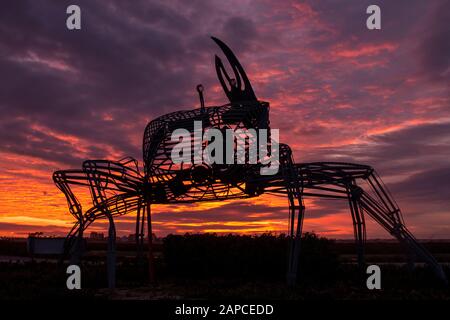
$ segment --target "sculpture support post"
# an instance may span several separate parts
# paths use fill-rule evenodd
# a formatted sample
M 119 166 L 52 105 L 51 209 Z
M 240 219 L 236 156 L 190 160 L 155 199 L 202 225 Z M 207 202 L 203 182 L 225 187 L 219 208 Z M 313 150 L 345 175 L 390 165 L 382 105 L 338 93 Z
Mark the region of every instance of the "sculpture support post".
M 142 256 L 142 250 L 140 232 L 140 224 L 141 214 L 140 216 L 141 210 L 141 204 L 139 204 L 137 208 L 136 225 L 135 232 L 136 252 L 136 257 L 138 262 L 141 260 Z
M 154 266 L 153 247 L 152 231 L 151 210 L 151 205 L 149 201 L 148 200 L 146 204 L 147 208 L 147 218 L 148 238 L 148 253 L 149 273 L 149 283 L 152 284 L 155 282 L 155 273 Z
M 297 281 L 297 277 L 299 266 L 299 264 L 301 245 L 302 227 L 303 223 L 304 211 L 304 207 L 302 204 L 301 199 L 297 198 L 299 200 L 299 204 L 297 205 L 292 201 L 290 201 L 290 208 L 291 222 L 292 224 L 290 232 L 290 239 L 288 263 L 287 280 L 287 284 L 290 286 L 294 286 Z M 294 230 L 295 218 L 297 218 L 297 223 Z
M 366 238 L 366 233 L 364 215 L 362 210 L 360 206 L 360 197 L 362 193 L 362 189 L 356 186 L 353 180 L 347 187 L 347 194 L 349 205 L 351 215 L 353 224 L 355 241 L 358 260 L 358 266 L 361 274 L 365 274 L 365 263 L 364 250 Z
M 302 229 L 304 213 L 304 208 L 302 194 L 303 190 L 303 186 L 300 180 L 298 179 L 299 173 L 295 166 L 289 146 L 285 145 L 280 145 L 280 164 L 282 164 L 282 174 L 283 176 L 289 203 L 289 218 L 290 222 L 289 229 L 289 248 L 288 257 L 287 280 L 287 284 L 292 287 L 296 284 L 299 265 L 300 252 Z
M 294 264 L 293 264 L 295 272 L 298 273 L 298 271 L 300 260 L 300 249 L 302 233 L 304 215 L 305 213 L 305 208 L 303 204 L 301 199 L 297 198 L 299 202 L 297 215 L 297 222 L 295 250 L 294 253 Z
M 114 222 L 112 217 L 109 213 L 107 215 L 109 222 L 108 237 L 107 260 L 107 266 L 108 288 L 110 289 L 114 289 L 116 280 L 116 255 L 115 248 L 116 232 Z
M 78 234 L 73 242 L 75 242 L 71 250 L 70 255 L 70 264 L 73 265 L 80 265 L 81 263 L 81 258 L 83 250 L 83 225 L 81 220 L 78 231 Z

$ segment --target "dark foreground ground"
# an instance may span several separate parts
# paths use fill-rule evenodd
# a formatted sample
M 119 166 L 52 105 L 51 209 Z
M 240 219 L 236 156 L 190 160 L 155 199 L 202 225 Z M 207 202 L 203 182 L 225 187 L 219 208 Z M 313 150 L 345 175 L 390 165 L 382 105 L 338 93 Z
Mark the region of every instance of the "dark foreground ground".
M 406 299 L 421 300 L 450 299 L 450 288 L 439 283 L 429 269 L 419 262 L 414 269 L 408 267 L 400 246 L 393 242 L 370 242 L 366 250 L 367 264 L 378 264 L 381 269 L 381 290 L 368 290 L 365 283 L 367 275 L 359 270 L 355 263 L 354 247 L 351 242 L 336 242 L 307 234 L 303 240 L 299 284 L 293 288 L 288 288 L 285 283 L 285 270 L 287 258 L 287 240 L 282 236 L 263 235 L 258 237 L 201 235 L 169 236 L 157 245 L 155 257 L 157 281 L 152 287 L 148 285 L 148 267 L 146 259 L 136 260 L 133 243 L 118 243 L 117 289 L 111 291 L 106 289 L 105 242 L 88 242 L 87 249 L 82 265 L 82 290 L 66 290 L 66 263 L 62 266 L 52 257 L 37 257 L 33 260 L 27 256 L 25 241 L 0 240 L 0 299 L 68 298 L 91 299 L 300 299 Z M 425 244 L 445 266 L 445 271 L 450 279 L 450 242 L 434 242 Z

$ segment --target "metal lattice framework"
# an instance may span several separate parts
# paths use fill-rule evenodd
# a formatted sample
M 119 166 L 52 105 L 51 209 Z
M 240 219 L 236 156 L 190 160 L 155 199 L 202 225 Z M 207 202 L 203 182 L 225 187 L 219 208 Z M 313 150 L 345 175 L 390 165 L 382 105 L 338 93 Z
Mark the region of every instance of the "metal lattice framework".
M 348 202 L 353 223 L 359 264 L 364 266 L 364 245 L 366 238 L 365 213 L 373 219 L 432 268 L 439 278 L 446 281 L 445 273 L 432 255 L 418 242 L 406 227 L 399 208 L 375 170 L 369 166 L 357 164 L 332 162 L 295 163 L 289 145 L 279 144 L 279 172 L 274 175 L 260 175 L 261 163 L 253 164 L 174 164 L 170 156 L 175 143 L 171 139 L 171 134 L 175 129 L 182 128 L 191 131 L 191 143 L 198 142 L 193 129 L 194 121 L 201 121 L 203 129 L 216 128 L 221 130 L 232 129 L 270 129 L 269 116 L 269 103 L 257 99 L 244 70 L 232 51 L 220 40 L 213 38 L 225 54 L 234 74 L 233 78 L 228 75 L 220 58 L 215 56 L 215 66 L 219 80 L 230 102 L 222 106 L 205 107 L 201 85 L 197 87 L 200 96 L 201 108 L 192 110 L 174 112 L 155 119 L 148 124 L 145 130 L 143 142 L 144 172 L 140 171 L 138 161 L 129 157 L 117 161 L 103 160 L 86 160 L 81 169 L 56 171 L 53 176 L 54 182 L 66 197 L 70 212 L 77 220 L 66 240 L 66 251 L 75 262 L 80 259 L 83 233 L 96 219 L 105 218 L 109 219 L 108 248 L 108 270 L 109 286 L 114 288 L 115 236 L 114 217 L 129 214 L 136 214 L 136 242 L 142 253 L 146 223 L 149 245 L 150 281 L 154 276 L 153 270 L 151 204 L 174 204 L 249 198 L 269 194 L 287 197 L 289 208 L 289 220 L 288 235 L 290 239 L 287 279 L 289 284 L 295 284 L 297 275 L 303 219 L 305 214 L 304 197 L 311 197 L 343 200 Z M 89 188 L 92 196 L 92 207 L 84 212 L 71 187 L 77 185 Z

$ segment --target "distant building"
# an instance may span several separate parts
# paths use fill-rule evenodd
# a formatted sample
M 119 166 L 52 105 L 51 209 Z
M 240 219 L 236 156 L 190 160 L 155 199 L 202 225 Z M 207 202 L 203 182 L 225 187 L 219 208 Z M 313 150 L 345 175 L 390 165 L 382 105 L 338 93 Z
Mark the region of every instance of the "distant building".
M 59 237 L 50 237 L 34 236 L 30 235 L 27 240 L 27 250 L 30 255 L 40 254 L 49 255 L 59 255 L 64 252 L 64 248 L 65 238 Z
M 40 237 L 44 237 L 44 236 L 43 232 L 36 232 L 32 233 L 29 233 L 29 237 L 36 238 Z
M 127 241 L 130 242 L 135 242 L 136 240 L 136 234 L 134 233 L 127 235 Z M 156 233 L 152 233 L 152 239 L 153 241 L 157 241 L 158 239 L 155 234 Z M 145 236 L 144 240 L 147 241 L 148 241 L 148 236 Z
M 91 231 L 89 239 L 90 238 L 92 240 L 104 240 L 105 238 L 103 233 L 96 232 L 92 232 Z

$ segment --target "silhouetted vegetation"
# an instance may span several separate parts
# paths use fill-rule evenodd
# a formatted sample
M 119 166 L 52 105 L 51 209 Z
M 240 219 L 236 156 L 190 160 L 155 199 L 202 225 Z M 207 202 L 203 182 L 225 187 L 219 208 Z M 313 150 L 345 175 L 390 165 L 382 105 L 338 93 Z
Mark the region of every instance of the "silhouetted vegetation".
M 116 291 L 114 298 L 137 298 L 144 297 L 157 299 L 168 298 L 253 298 L 282 299 L 450 299 L 449 288 L 442 286 L 428 268 L 420 267 L 410 270 L 405 266 L 394 263 L 382 265 L 382 291 L 369 291 L 365 285 L 366 273 L 361 273 L 354 261 L 354 243 L 339 243 L 307 232 L 302 239 L 299 282 L 296 288 L 288 288 L 285 283 L 285 275 L 289 240 L 283 235 L 264 234 L 259 236 L 202 234 L 170 235 L 156 246 L 156 264 L 157 284 L 151 287 L 147 286 L 148 268 L 147 259 L 135 259 L 134 244 L 125 242 L 118 244 L 117 286 L 124 289 Z M 82 291 L 68 291 L 65 286 L 66 277 L 65 266 L 59 266 L 55 260 L 31 260 L 24 259 L 20 262 L 8 262 L 7 257 L 23 255 L 25 242 L 13 242 L 0 240 L 0 254 L 3 258 L 0 263 L 0 299 L 59 298 L 110 298 L 110 293 L 106 288 L 105 243 L 100 242 L 88 244 L 89 254 L 82 261 Z M 387 261 L 404 261 L 403 255 L 395 243 L 369 243 L 367 248 L 373 259 L 388 256 Z M 449 249 L 448 243 L 430 245 L 432 250 L 446 256 Z M 450 268 L 444 267 L 445 271 L 450 279 Z
M 183 236 L 177 235 L 170 235 L 163 240 L 163 255 L 168 273 L 175 276 L 200 278 L 211 277 L 236 277 L 248 279 L 284 279 L 285 275 L 288 255 L 288 239 L 283 235 L 277 236 L 270 234 L 265 234 L 258 236 L 236 235 L 218 236 L 214 234 L 187 234 Z M 329 278 L 338 265 L 338 258 L 333 250 L 332 241 L 307 232 L 303 237 L 302 246 L 301 262 L 302 274 L 314 280 L 323 280 Z

